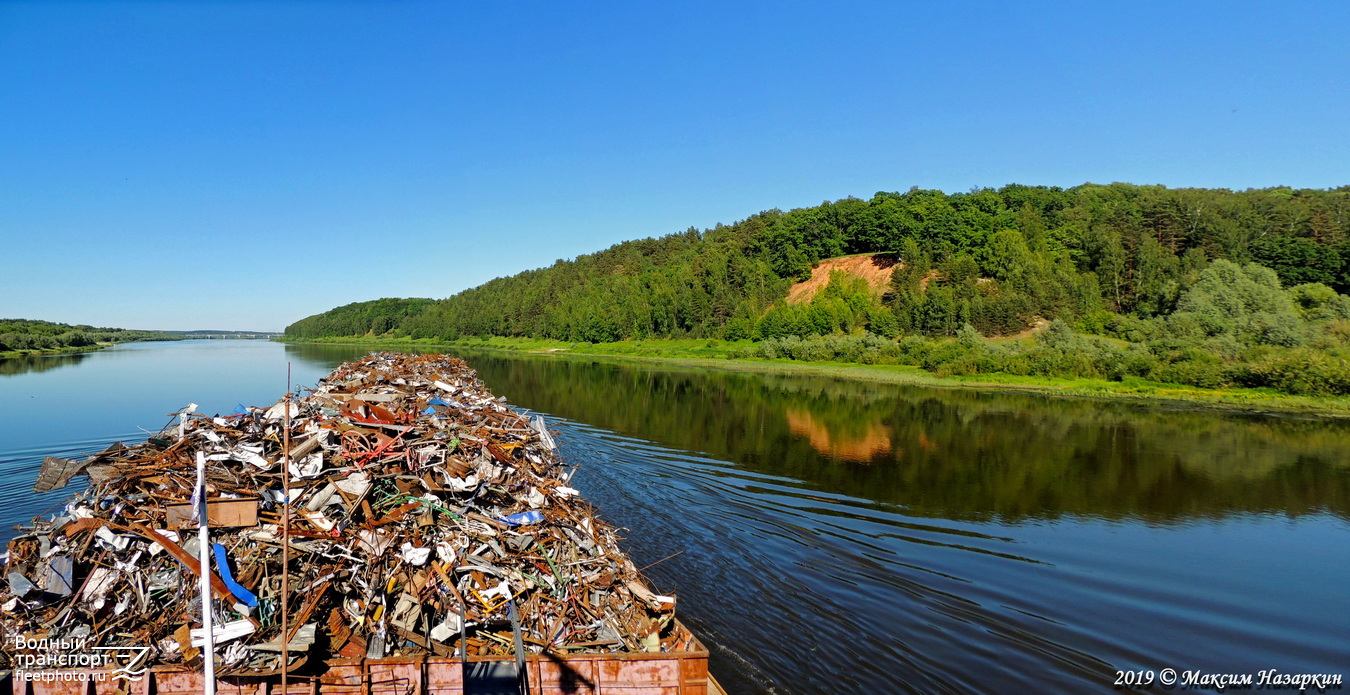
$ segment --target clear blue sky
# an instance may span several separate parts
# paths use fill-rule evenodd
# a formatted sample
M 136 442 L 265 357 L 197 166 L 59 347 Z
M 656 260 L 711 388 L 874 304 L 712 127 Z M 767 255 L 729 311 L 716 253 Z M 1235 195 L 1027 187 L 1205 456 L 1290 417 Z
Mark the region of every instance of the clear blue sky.
M 734 221 L 757 212 L 916 186 L 954 191 L 1013 183 L 1071 186 L 1088 181 L 1241 188 L 1281 185 L 1322 188 L 1350 184 L 1350 2 L 925 3 L 257 2 L 0 2 L 0 316 L 136 328 L 272 329 L 344 303 L 388 296 L 444 296 L 491 279 L 637 238 Z

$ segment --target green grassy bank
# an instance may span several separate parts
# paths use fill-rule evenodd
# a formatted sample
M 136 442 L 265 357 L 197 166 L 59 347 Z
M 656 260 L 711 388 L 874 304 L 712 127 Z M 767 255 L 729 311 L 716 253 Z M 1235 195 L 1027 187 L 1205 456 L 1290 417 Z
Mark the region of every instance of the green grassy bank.
M 917 366 L 752 358 L 743 357 L 752 342 L 699 339 L 675 340 L 643 340 L 593 344 L 537 339 L 495 337 L 454 341 L 401 338 L 356 338 L 346 337 L 284 342 L 327 344 L 347 344 L 378 348 L 422 350 L 447 347 L 545 355 L 555 358 L 608 359 L 760 373 L 821 375 L 845 379 L 946 388 L 1032 392 L 1055 396 L 1138 401 L 1187 407 L 1258 413 L 1264 412 L 1350 419 L 1350 397 L 1292 395 L 1265 388 L 1203 388 L 1130 377 L 1117 381 L 1088 378 L 1059 378 L 997 374 L 938 376 Z
M 74 347 L 70 346 L 40 349 L 31 349 L 0 351 L 0 359 L 31 356 L 84 353 L 95 351 L 114 345 L 114 343 L 103 343 L 94 345 Z

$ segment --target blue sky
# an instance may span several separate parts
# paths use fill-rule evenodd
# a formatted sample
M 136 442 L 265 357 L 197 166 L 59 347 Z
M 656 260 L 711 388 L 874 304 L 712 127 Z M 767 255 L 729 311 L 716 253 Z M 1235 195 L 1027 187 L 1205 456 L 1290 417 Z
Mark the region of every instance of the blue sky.
M 1322 188 L 1350 184 L 1350 52 L 1345 39 L 1350 3 L 1043 3 L 143 2 L 0 2 L 0 316 L 135 328 L 269 330 L 344 303 L 390 296 L 444 296 L 491 279 L 637 238 L 728 223 L 768 208 L 787 209 L 915 186 L 954 191 L 1016 183 L 1070 186 L 1089 181 L 1242 188 L 1281 185 Z

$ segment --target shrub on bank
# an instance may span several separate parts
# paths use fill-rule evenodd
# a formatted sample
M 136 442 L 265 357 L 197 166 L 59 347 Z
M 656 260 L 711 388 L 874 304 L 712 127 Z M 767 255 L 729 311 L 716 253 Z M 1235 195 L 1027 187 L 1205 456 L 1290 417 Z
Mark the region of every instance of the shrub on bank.
M 1138 344 L 1077 333 L 1067 323 L 1056 321 L 1034 340 L 1023 342 L 990 342 L 967 323 L 956 331 L 956 338 L 928 338 L 910 334 L 896 341 L 872 334 L 772 338 L 741 347 L 735 357 L 883 364 L 916 365 L 938 376 L 1001 374 L 1055 378 L 1095 378 L 1119 381 L 1132 377 L 1203 388 L 1265 387 L 1296 395 L 1350 395 L 1350 364 L 1344 353 L 1272 346 L 1245 347 L 1228 335 L 1195 341 L 1171 337 Z
M 738 352 L 738 356 L 752 358 L 787 359 L 805 361 L 837 361 L 869 364 L 900 363 L 904 352 L 898 342 L 869 333 L 861 335 L 832 335 L 803 337 L 793 336 L 767 339 L 743 348 Z
M 1305 349 L 1300 349 L 1274 354 L 1269 354 L 1253 362 L 1236 365 L 1228 371 L 1233 382 L 1239 385 L 1251 387 L 1268 387 L 1293 394 L 1306 395 L 1350 395 L 1350 360 Z

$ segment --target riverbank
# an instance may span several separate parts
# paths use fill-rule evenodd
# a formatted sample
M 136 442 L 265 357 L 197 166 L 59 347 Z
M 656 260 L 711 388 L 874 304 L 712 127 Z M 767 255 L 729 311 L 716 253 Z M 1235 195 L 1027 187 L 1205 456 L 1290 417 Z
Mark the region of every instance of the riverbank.
M 87 353 L 97 351 L 115 345 L 115 343 L 102 343 L 97 345 L 74 347 L 63 347 L 44 349 L 31 349 L 4 351 L 0 351 L 0 359 L 35 356 Z
M 495 337 L 455 341 L 399 339 L 356 339 L 351 337 L 282 342 L 318 344 L 343 344 L 395 349 L 428 350 L 442 347 L 571 358 L 629 361 L 687 367 L 761 373 L 817 375 L 854 380 L 917 385 L 926 387 L 1027 392 L 1062 397 L 1118 400 L 1259 414 L 1264 413 L 1350 419 L 1350 397 L 1300 396 L 1281 393 L 1271 389 L 1236 388 L 1208 389 L 1128 377 L 1120 381 L 1083 378 L 1058 378 L 996 374 L 965 376 L 938 376 L 913 365 L 871 365 L 842 362 L 744 358 L 739 356 L 750 341 L 692 340 L 651 340 L 593 344 L 537 339 Z

